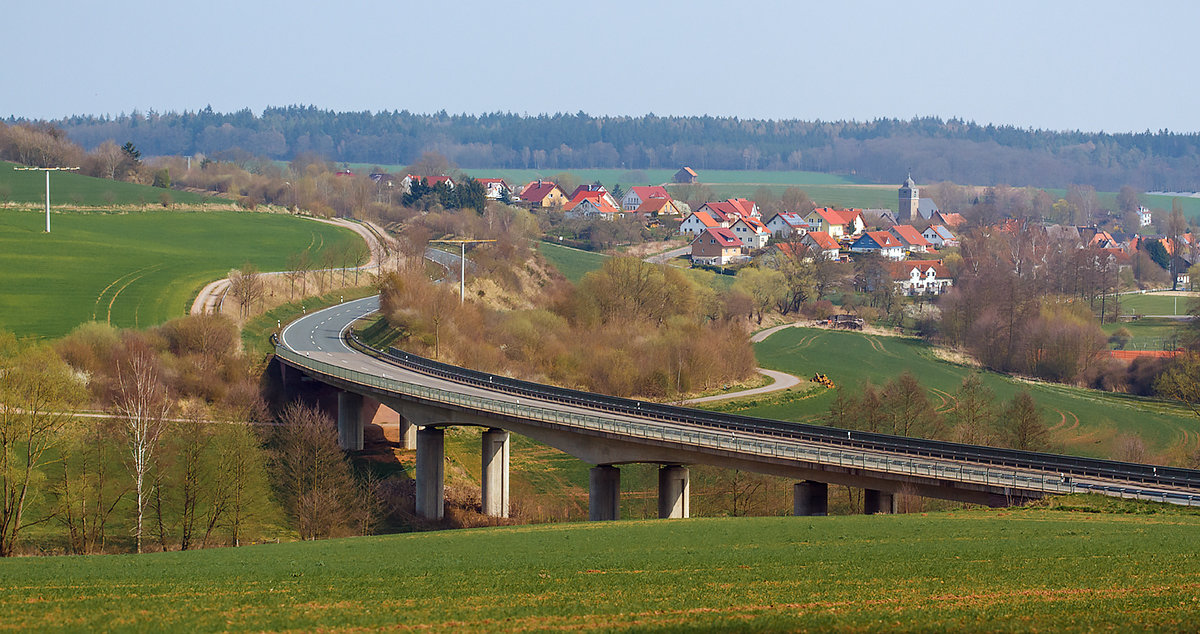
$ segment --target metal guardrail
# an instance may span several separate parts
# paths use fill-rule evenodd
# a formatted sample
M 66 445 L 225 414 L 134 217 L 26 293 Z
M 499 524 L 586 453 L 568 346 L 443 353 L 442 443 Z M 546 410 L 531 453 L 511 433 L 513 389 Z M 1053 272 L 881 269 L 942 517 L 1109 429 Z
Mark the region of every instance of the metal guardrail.
M 346 340 L 352 347 L 366 354 L 385 359 L 412 370 L 458 382 L 529 397 L 678 423 L 881 451 L 981 463 L 995 466 L 1044 471 L 1071 476 L 1085 476 L 1200 489 L 1200 471 L 1188 469 L 966 444 L 836 428 L 712 412 L 657 403 L 640 401 L 530 382 L 454 366 L 395 349 L 386 352 L 365 345 L 351 329 Z
M 458 406 L 483 412 L 566 426 L 618 434 L 626 437 L 648 439 L 737 452 L 743 454 L 795 460 L 827 465 L 857 468 L 900 475 L 921 476 L 950 481 L 975 483 L 1012 490 L 1060 494 L 1091 491 L 1200 507 L 1200 495 L 1163 492 L 1152 495 L 1142 490 L 1075 483 L 1060 477 L 973 465 L 951 464 L 914 457 L 894 457 L 875 455 L 865 449 L 849 450 L 834 447 L 827 449 L 796 444 L 802 439 L 765 439 L 740 437 L 732 433 L 719 433 L 702 429 L 686 430 L 646 423 L 567 412 L 531 404 L 517 403 L 424 386 L 347 369 L 303 355 L 284 346 L 277 345 L 277 355 L 292 365 L 363 386 L 443 404 Z

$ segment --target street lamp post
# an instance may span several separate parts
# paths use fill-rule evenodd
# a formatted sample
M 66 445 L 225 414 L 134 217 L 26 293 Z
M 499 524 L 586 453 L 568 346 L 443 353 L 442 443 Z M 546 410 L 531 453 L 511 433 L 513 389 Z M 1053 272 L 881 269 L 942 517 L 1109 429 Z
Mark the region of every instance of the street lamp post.
M 46 233 L 50 233 L 50 172 L 53 171 L 76 171 L 81 168 L 75 167 L 14 167 L 14 171 L 43 171 L 45 174 L 45 195 Z
M 467 244 L 495 242 L 495 239 L 467 239 L 457 240 L 448 239 L 444 240 L 429 240 L 432 242 L 450 244 L 460 244 L 460 304 L 465 302 L 465 248 Z

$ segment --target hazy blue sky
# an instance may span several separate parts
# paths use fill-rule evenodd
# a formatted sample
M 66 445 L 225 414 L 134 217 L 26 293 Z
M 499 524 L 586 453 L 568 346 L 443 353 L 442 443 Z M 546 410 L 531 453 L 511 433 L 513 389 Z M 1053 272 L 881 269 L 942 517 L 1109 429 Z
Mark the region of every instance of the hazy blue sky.
M 1200 89 L 1197 72 L 1200 2 L 1109 1 L 1071 2 L 762 2 L 758 1 L 482 2 L 293 1 L 289 2 L 71 2 L 8 2 L 0 14 L 7 61 L 0 69 L 0 116 L 55 118 L 67 115 L 212 108 L 223 111 L 302 103 L 329 109 L 544 113 L 734 115 L 747 118 L 862 119 L 932 115 L 1051 129 L 1200 131 Z

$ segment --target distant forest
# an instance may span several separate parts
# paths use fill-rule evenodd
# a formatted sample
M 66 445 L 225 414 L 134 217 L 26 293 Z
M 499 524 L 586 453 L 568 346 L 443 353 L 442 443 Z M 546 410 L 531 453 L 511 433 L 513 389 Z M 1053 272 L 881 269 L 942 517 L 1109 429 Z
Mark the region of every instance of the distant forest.
M 854 175 L 869 182 L 896 183 L 910 170 L 922 182 L 951 181 L 962 184 L 1061 187 L 1072 182 L 1111 192 L 1127 184 L 1143 190 L 1200 191 L 1200 133 L 1179 134 L 1167 131 L 1121 134 L 1043 131 L 935 118 L 883 119 L 867 122 L 845 121 L 754 120 L 725 117 L 596 117 L 581 113 L 530 116 L 506 113 L 476 115 L 418 114 L 407 112 L 335 112 L 310 106 L 267 108 L 260 117 L 248 109 L 226 114 L 207 108 L 196 112 L 138 113 L 114 117 L 78 116 L 50 122 L 65 131 L 71 139 L 89 149 L 111 139 L 120 145 L 130 141 L 146 155 L 261 156 L 284 160 L 311 153 L 332 161 L 391 165 L 412 163 L 425 151 L 438 151 L 461 167 L 563 170 L 575 168 L 659 168 L 805 170 Z

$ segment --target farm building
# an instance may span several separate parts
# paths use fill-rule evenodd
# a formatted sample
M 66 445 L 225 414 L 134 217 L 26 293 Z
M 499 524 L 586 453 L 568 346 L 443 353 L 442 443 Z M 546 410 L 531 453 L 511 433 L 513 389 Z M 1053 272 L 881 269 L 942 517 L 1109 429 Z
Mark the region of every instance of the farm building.
M 698 179 L 698 175 L 691 167 L 686 166 L 681 168 L 678 172 L 676 172 L 673 178 L 673 182 L 681 184 L 692 183 L 696 183 Z

